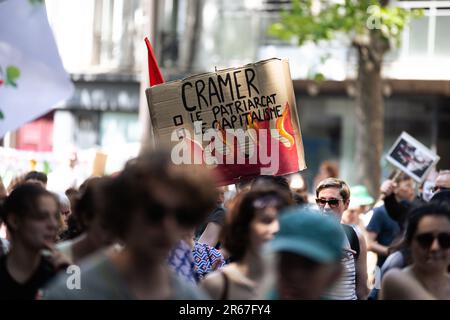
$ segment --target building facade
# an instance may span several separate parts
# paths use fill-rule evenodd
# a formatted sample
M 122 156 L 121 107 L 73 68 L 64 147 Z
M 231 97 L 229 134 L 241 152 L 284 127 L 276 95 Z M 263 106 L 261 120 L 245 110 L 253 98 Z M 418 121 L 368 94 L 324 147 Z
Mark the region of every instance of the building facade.
M 146 50 L 142 39 L 149 34 L 159 62 L 166 80 L 179 79 L 191 74 L 236 66 L 273 57 L 289 59 L 299 111 L 308 169 L 304 172 L 310 184 L 321 162 L 327 159 L 338 161 L 343 179 L 354 182 L 355 126 L 354 109 L 355 54 L 345 38 L 317 46 L 307 45 L 300 48 L 293 43 L 280 41 L 267 35 L 267 27 L 280 19 L 280 12 L 290 7 L 290 1 L 280 0 L 157 0 L 65 0 L 46 0 L 48 15 L 65 67 L 72 75 L 76 88 L 74 97 L 48 115 L 54 132 L 52 143 L 46 142 L 46 147 L 57 151 L 72 145 L 80 149 L 98 147 L 113 153 L 127 150 L 127 156 L 136 152 L 142 136 L 147 134 L 144 123 L 149 121 L 143 91 L 146 81 Z M 447 34 L 450 29 L 450 1 L 394 1 L 397 6 L 424 8 L 425 16 L 413 22 L 402 34 L 402 45 L 387 55 L 383 72 L 385 80 L 384 89 L 386 110 L 384 151 L 387 151 L 402 131 L 406 131 L 420 141 L 435 150 L 440 156 L 439 168 L 450 168 L 450 136 L 447 129 L 450 125 L 450 38 Z M 310 79 L 315 72 L 322 72 L 328 79 L 319 86 Z M 390 172 L 389 164 L 380 159 L 385 175 Z M 26 141 L 19 141 L 18 145 L 31 147 Z

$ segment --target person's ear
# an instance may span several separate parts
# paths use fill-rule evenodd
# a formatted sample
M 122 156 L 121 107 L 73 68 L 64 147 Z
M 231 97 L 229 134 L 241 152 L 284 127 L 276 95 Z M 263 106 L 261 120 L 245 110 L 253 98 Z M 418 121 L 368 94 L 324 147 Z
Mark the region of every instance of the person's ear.
M 349 206 L 350 200 L 351 199 L 347 199 L 344 204 L 344 210 L 347 210 Z
M 10 230 L 10 231 L 15 232 L 19 229 L 20 224 L 19 220 L 15 214 L 10 214 L 6 217 L 6 221 L 5 221 L 7 225 Z

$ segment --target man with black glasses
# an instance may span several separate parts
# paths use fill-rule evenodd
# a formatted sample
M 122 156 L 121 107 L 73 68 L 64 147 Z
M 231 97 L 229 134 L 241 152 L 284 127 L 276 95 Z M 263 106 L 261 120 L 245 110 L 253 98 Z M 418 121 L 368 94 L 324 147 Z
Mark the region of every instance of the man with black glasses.
M 435 187 L 434 185 L 433 192 L 436 193 L 442 191 L 450 190 L 450 170 L 441 170 L 436 178 L 435 183 Z
M 363 235 L 357 233 L 353 227 L 341 224 L 347 236 L 343 244 L 343 255 L 341 260 L 344 270 L 340 278 L 335 285 L 326 292 L 324 298 L 339 300 L 347 300 L 366 299 L 368 294 L 367 279 L 367 251 L 365 241 Z M 348 208 L 350 197 L 350 190 L 348 186 L 344 181 L 334 178 L 328 178 L 321 181 L 316 188 L 316 202 L 320 210 L 326 214 L 335 216 L 340 223 L 344 211 Z
M 450 170 L 441 170 L 438 175 L 435 181 L 435 185 L 433 189 L 433 195 L 431 199 L 431 201 L 436 202 L 443 202 L 448 205 L 450 205 Z M 450 267 L 449 265 L 449 269 L 450 271 Z

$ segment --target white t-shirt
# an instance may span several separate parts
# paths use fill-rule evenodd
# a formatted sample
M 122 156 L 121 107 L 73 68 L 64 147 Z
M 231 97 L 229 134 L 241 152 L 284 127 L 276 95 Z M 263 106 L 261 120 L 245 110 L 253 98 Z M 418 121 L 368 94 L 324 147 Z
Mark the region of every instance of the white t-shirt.
M 361 219 L 363 222 L 365 228 L 367 228 L 368 225 L 371 220 L 371 219 L 373 215 L 373 210 L 368 211 L 367 213 L 363 214 Z

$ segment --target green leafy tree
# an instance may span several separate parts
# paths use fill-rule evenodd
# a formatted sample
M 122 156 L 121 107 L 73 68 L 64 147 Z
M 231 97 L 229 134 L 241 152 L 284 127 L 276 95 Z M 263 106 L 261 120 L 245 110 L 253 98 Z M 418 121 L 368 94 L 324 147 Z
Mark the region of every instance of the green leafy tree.
M 44 0 L 29 0 L 29 3 L 32 5 L 42 5 L 44 4 Z
M 418 17 L 424 13 L 420 10 L 409 10 L 389 5 L 389 1 L 367 0 L 343 0 L 339 1 L 309 0 L 293 0 L 291 10 L 281 13 L 281 21 L 270 26 L 269 34 L 285 40 L 295 39 L 300 47 L 307 42 L 317 43 L 334 39 L 339 33 L 347 36 L 357 53 L 356 106 L 356 147 L 355 161 L 358 165 L 356 177 L 358 183 L 365 184 L 373 195 L 377 195 L 380 182 L 381 171 L 380 162 L 383 148 L 384 108 L 381 71 L 384 57 L 390 49 L 400 44 L 401 36 L 403 30 L 411 18 Z
M 0 65 L 0 89 L 3 85 L 6 86 L 10 86 L 16 88 L 17 86 L 17 81 L 20 76 L 20 69 L 15 66 L 11 65 L 10 65 L 6 67 L 6 71 L 3 71 L 3 69 Z M 0 108 L 0 120 L 2 120 L 6 117 Z

